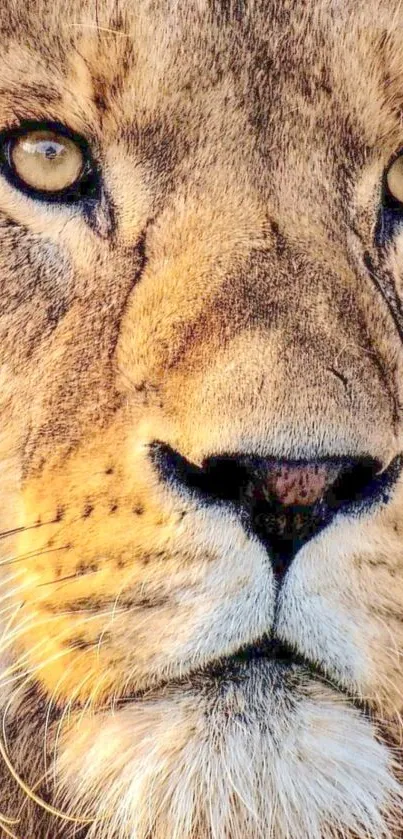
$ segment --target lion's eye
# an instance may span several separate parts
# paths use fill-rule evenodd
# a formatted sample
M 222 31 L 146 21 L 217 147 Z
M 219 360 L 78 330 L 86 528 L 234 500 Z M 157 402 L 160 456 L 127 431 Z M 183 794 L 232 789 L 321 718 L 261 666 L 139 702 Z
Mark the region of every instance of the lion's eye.
M 73 140 L 68 137 L 49 130 L 33 130 L 14 139 L 9 150 L 9 163 L 16 175 L 28 187 L 39 192 L 54 193 L 61 192 L 73 186 L 80 178 L 84 169 L 85 162 L 82 150 Z
M 386 176 L 386 183 L 389 196 L 396 202 L 403 204 L 403 155 L 398 156 L 388 169 Z

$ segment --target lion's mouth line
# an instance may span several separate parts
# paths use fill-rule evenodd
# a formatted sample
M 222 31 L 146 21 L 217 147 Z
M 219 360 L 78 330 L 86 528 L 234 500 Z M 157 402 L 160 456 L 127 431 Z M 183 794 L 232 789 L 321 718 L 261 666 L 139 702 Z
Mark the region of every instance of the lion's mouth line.
M 283 679 L 297 677 L 300 685 L 304 685 L 304 677 L 331 688 L 356 708 L 358 712 L 368 718 L 373 718 L 373 713 L 362 697 L 330 677 L 325 668 L 319 662 L 308 658 L 294 647 L 273 634 L 264 636 L 254 642 L 245 645 L 234 652 L 217 657 L 184 674 L 159 680 L 143 689 L 133 691 L 128 684 L 128 690 L 114 698 L 114 708 L 123 707 L 131 703 L 164 696 L 165 692 L 197 690 L 218 692 L 230 686 L 242 683 L 256 673 L 256 666 L 265 665 L 265 680 L 269 690 L 274 691 L 283 684 Z
M 164 444 L 154 443 L 150 450 L 153 461 L 165 482 L 205 504 L 222 505 L 236 513 L 247 532 L 257 537 L 267 550 L 276 576 L 281 578 L 299 549 L 329 525 L 337 515 L 358 515 L 389 500 L 389 494 L 401 471 L 402 456 L 395 457 L 384 471 L 379 461 L 366 455 L 358 458 L 335 457 L 324 460 L 279 462 L 272 458 L 247 456 L 237 457 L 225 455 L 208 459 L 198 467 Z
M 114 699 L 114 707 L 124 707 L 128 703 L 146 700 L 156 696 L 162 697 L 167 690 L 170 694 L 173 690 L 179 690 L 206 689 L 207 684 L 214 685 L 215 689 L 248 678 L 249 669 L 257 662 L 266 662 L 273 666 L 272 675 L 274 680 L 274 668 L 277 675 L 282 671 L 299 668 L 319 680 L 327 678 L 318 665 L 306 659 L 288 644 L 275 637 L 271 637 L 267 635 L 255 641 L 243 646 L 234 652 L 221 655 L 195 667 L 182 675 L 172 675 L 154 682 L 143 689 L 134 689 L 128 684 L 126 691 Z M 335 689 L 340 690 L 335 684 Z
M 212 666 L 222 669 L 224 660 L 227 666 L 232 663 L 238 665 L 247 664 L 252 661 L 263 660 L 274 662 L 287 667 L 291 665 L 300 666 L 313 672 L 320 672 L 316 664 L 308 661 L 290 645 L 275 636 L 266 635 L 257 641 L 246 645 L 225 659 Z

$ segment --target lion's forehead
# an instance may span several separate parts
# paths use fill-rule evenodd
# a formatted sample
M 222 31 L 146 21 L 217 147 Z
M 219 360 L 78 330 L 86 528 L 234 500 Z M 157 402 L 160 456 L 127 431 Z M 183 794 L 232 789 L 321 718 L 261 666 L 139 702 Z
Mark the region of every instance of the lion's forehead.
M 372 3 L 347 3 L 337 12 L 330 2 L 308 5 L 301 0 L 275 6 L 268 3 L 240 2 L 238 13 L 229 12 L 230 4 L 212 1 L 179 4 L 139 2 L 134 5 L 124 0 L 118 4 L 89 2 L 83 12 L 80 4 L 72 2 L 50 5 L 46 3 L 38 10 L 12 2 L 3 4 L 1 26 L 3 49 L 1 64 L 3 110 L 11 107 L 17 85 L 19 108 L 24 104 L 64 111 L 64 118 L 94 133 L 101 142 L 119 141 L 133 151 L 139 145 L 144 153 L 155 151 L 155 144 L 164 141 L 165 155 L 171 139 L 181 156 L 189 152 L 183 137 L 210 138 L 211 145 L 231 146 L 228 134 L 238 139 L 237 153 L 242 156 L 245 136 L 260 137 L 262 153 L 278 161 L 287 145 L 314 148 L 322 144 L 332 149 L 336 144 L 330 125 L 343 146 L 343 157 L 356 154 L 377 137 L 372 118 L 390 101 L 397 68 L 393 66 L 394 50 L 393 38 L 399 31 L 399 10 L 391 3 L 376 4 L 377 18 L 371 13 Z M 378 130 L 384 140 L 385 125 Z M 340 112 L 346 116 L 343 124 L 340 120 Z M 221 129 L 219 138 L 214 126 Z
M 130 248 L 146 230 L 157 235 L 148 237 L 149 264 L 183 253 L 204 264 L 203 246 L 221 252 L 261 248 L 274 215 L 283 234 L 297 240 L 314 239 L 314 251 L 341 265 L 344 259 L 332 249 L 351 207 L 345 198 L 360 186 L 358 203 L 374 183 L 365 173 L 372 161 L 380 176 L 379 143 L 385 157 L 395 149 L 399 132 L 400 50 L 394 41 L 399 15 L 393 4 L 383 3 L 375 21 L 368 4 L 353 3 L 340 10 L 325 2 L 308 6 L 303 1 L 276 5 L 247 1 L 236 6 L 211 0 L 201 3 L 106 3 L 65 4 L 61 10 L 46 3 L 34 12 L 25 4 L 5 3 L 1 13 L 2 36 L 0 122 L 14 124 L 20 113 L 39 119 L 53 119 L 88 137 L 101 164 L 120 242 Z M 63 248 L 60 236 L 56 253 L 38 260 L 57 266 L 58 273 L 80 275 L 85 265 L 67 230 Z M 74 297 L 75 285 L 59 283 L 55 292 L 65 311 Z M 105 273 L 105 282 L 120 269 L 116 250 Z M 45 223 L 38 231 L 43 240 L 50 238 L 51 230 Z M 98 231 L 110 229 L 111 221 L 99 217 Z M 186 272 L 176 270 L 181 286 Z M 28 227 L 33 223 L 28 210 Z

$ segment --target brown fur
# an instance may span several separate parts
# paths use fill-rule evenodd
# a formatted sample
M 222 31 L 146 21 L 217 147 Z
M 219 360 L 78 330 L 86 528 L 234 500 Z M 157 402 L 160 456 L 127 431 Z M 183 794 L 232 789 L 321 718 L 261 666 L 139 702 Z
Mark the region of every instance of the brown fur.
M 272 0 L 109 0 L 88 3 L 4 0 L 0 10 L 0 128 L 14 127 L 22 119 L 58 121 L 87 138 L 102 172 L 102 195 L 89 211 L 30 200 L 0 177 L 0 454 L 2 462 L 3 686 L 10 759 L 31 788 L 37 788 L 47 755 L 49 778 L 40 795 L 68 815 L 97 820 L 83 826 L 43 812 L 4 770 L 0 796 L 2 813 L 21 818 L 13 829 L 21 839 L 74 835 L 102 839 L 286 839 L 328 839 L 337 835 L 399 838 L 401 822 L 399 774 L 403 676 L 400 661 L 403 644 L 403 485 L 400 479 L 387 505 L 358 519 L 339 519 L 299 553 L 284 584 L 275 617 L 275 582 L 265 551 L 228 509 L 203 506 L 162 481 L 150 458 L 150 445 L 160 440 L 197 465 L 213 454 L 242 453 L 293 459 L 369 454 L 386 466 L 402 451 L 403 246 L 401 233 L 379 243 L 380 194 L 384 169 L 402 144 L 403 71 L 402 12 L 399 2 Z M 216 671 L 217 663 L 271 631 L 275 620 L 279 637 L 322 668 L 323 680 L 298 665 L 283 673 L 262 662 Z

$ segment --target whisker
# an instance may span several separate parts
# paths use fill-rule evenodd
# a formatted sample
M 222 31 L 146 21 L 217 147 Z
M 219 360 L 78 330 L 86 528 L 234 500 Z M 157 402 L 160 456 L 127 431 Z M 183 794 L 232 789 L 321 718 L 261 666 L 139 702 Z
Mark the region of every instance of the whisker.
M 53 750 L 54 774 L 54 784 L 56 787 L 57 781 L 56 774 L 56 764 L 57 752 L 62 729 L 66 716 L 70 715 L 72 705 L 78 695 L 81 689 L 91 677 L 93 674 L 87 674 L 86 678 L 83 678 L 71 696 L 69 701 L 64 709 L 58 724 L 56 732 Z
M 48 615 L 45 619 L 38 621 L 33 615 L 28 615 L 24 621 L 19 623 L 17 627 L 5 638 L 3 643 L 0 647 L 0 654 L 16 641 L 20 636 L 25 634 L 30 628 L 34 631 L 40 627 L 59 620 L 60 614 Z M 0 686 L 9 683 L 4 681 L 4 676 L 17 670 L 26 659 L 35 652 L 36 652 L 49 642 L 47 637 L 39 641 L 20 657 L 2 673 L 0 671 Z M 75 613 L 79 618 L 76 624 L 76 628 L 80 628 L 92 622 L 104 617 L 108 618 L 111 614 L 110 609 L 109 611 L 93 614 L 89 614 L 83 611 L 83 614 Z M 55 642 L 65 635 L 65 629 L 51 639 Z M 98 641 L 94 643 L 94 648 L 98 645 Z M 31 627 L 28 623 L 32 621 Z M 13 681 L 17 680 L 14 677 Z
M 48 525 L 57 523 L 57 519 L 52 519 L 52 520 L 41 522 L 36 522 L 35 524 L 18 526 L 5 531 L 0 531 L 0 540 L 16 534 L 39 528 Z
M 14 556 L 5 560 L 0 561 L 0 566 L 6 566 L 15 564 L 23 561 L 27 559 L 37 558 L 47 554 L 59 551 L 68 549 L 69 545 L 67 544 L 61 546 L 49 548 L 45 548 L 38 551 L 27 552 L 27 553 Z
M 47 666 L 56 659 L 66 654 L 71 651 L 65 650 L 61 653 L 50 657 L 44 662 L 25 675 L 23 685 L 15 691 L 7 704 L 2 720 L 2 737 L 0 737 L 0 755 L 3 759 L 8 770 L 13 778 L 23 791 L 27 798 L 31 800 L 47 812 L 57 817 L 76 825 L 79 824 L 92 824 L 96 821 L 100 821 L 99 817 L 79 817 L 68 814 L 51 805 L 36 794 L 34 790 L 38 787 L 41 781 L 37 782 L 31 789 L 20 776 L 14 767 L 9 756 L 9 751 L 7 743 L 6 720 L 7 714 L 13 701 L 15 702 L 16 696 L 24 690 L 31 679 L 34 672 L 38 672 L 42 667 Z M 82 681 L 76 690 L 67 707 L 71 705 L 75 695 L 82 685 L 89 678 L 88 674 Z M 20 819 L 14 820 L 4 817 L 5 824 L 17 824 Z M 0 827 L 3 828 L 3 818 L 0 813 Z M 19 839 L 9 831 L 7 835 L 11 836 L 15 839 Z M 68 669 L 69 671 L 72 666 L 76 664 L 76 659 Z M 64 719 L 66 714 L 66 708 L 61 718 Z M 43 780 L 49 773 L 46 771 L 42 779 Z M 63 674 L 64 679 L 68 671 Z M 59 722 L 58 733 L 60 729 L 60 724 Z
M 0 604 L 9 599 L 19 594 L 19 593 L 31 588 L 31 583 L 27 582 L 25 583 L 21 583 L 17 586 L 6 592 L 0 597 Z M 21 575 L 18 571 L 17 573 L 7 578 L 6 582 L 10 582 L 10 581 L 15 579 Z
M 77 573 L 72 574 L 62 577 L 55 580 L 49 581 L 45 583 L 41 583 L 37 585 L 37 588 L 47 587 L 53 585 L 57 585 L 61 583 L 61 582 L 68 581 L 75 579 L 82 579 L 81 575 Z
M 15 618 L 18 613 L 22 607 L 23 603 L 18 603 L 16 609 L 14 609 L 6 624 L 0 640 L 0 650 L 2 649 L 2 645 L 5 641 L 5 639 L 8 635 L 10 631 Z
M 11 839 L 19 839 L 19 837 L 9 829 L 8 824 L 9 824 L 9 820 L 4 817 L 0 815 L 0 827 L 2 831 L 7 835 L 5 836 L 11 837 Z
M 44 784 L 47 780 L 47 774 L 43 773 L 39 779 L 32 785 L 32 789 L 34 792 Z M 18 819 L 21 820 L 22 813 L 24 809 L 27 805 L 29 801 L 30 800 L 26 798 L 22 803 L 20 809 L 18 813 Z
M 105 626 L 99 638 L 97 654 L 99 658 L 102 642 L 105 634 L 114 620 L 116 615 L 120 613 L 117 609 L 118 602 L 120 597 L 123 592 L 127 587 L 128 581 L 126 580 L 122 585 L 120 589 L 117 594 L 113 604 L 112 610 L 110 614 L 111 615 L 109 623 L 105 623 Z
M 69 23 L 68 25 L 75 28 L 83 28 L 94 29 L 98 31 L 116 35 L 123 37 L 129 38 L 131 37 L 129 33 L 124 32 L 110 28 L 101 26 L 97 24 L 88 23 L 80 22 Z
M 0 616 L 7 613 L 14 609 L 15 605 L 16 604 L 12 603 L 0 610 Z M 21 607 L 23 604 L 22 600 L 18 605 Z
M 84 824 L 92 824 L 95 820 L 94 818 L 88 819 L 89 818 L 71 816 L 46 802 L 32 790 L 30 788 L 24 781 L 14 767 L 10 759 L 2 738 L 0 738 L 0 754 L 11 776 L 24 792 L 26 796 L 43 809 L 50 814 L 69 822 Z
M 48 703 L 48 707 L 45 721 L 44 744 L 44 759 L 45 767 L 47 764 L 47 747 L 46 747 L 50 716 L 51 711 L 55 703 L 55 697 L 60 686 L 70 672 L 73 666 L 76 667 L 78 659 L 84 657 L 87 651 L 85 651 L 78 655 L 58 680 Z M 60 721 L 58 727 L 56 734 L 56 739 L 53 751 L 54 753 L 53 761 L 55 766 L 57 744 L 59 733 Z M 93 675 L 91 673 L 84 678 L 77 689 L 79 690 L 86 681 Z M 68 704 L 71 704 L 74 698 L 74 696 L 70 699 Z M 62 721 L 65 714 L 64 710 L 62 717 Z M 54 782 L 56 785 L 56 778 L 54 778 Z
M 43 638 L 23 654 L 18 657 L 15 662 L 8 667 L 0 675 L 0 686 L 6 686 L 20 680 L 22 676 L 19 672 L 22 665 L 34 652 L 38 652 L 42 647 L 48 643 L 48 637 Z M 45 619 L 38 621 L 29 615 L 23 625 L 20 624 L 5 640 L 3 644 L 0 648 L 0 654 L 14 643 L 22 635 L 26 634 L 30 629 L 34 631 L 40 627 L 58 619 L 58 616 L 51 615 Z M 49 659 L 36 666 L 27 672 L 32 673 L 37 669 L 45 666 L 49 663 Z M 55 636 L 52 640 L 56 642 L 65 635 L 65 629 Z M 79 626 L 89 622 L 90 618 L 81 618 L 79 624 Z M 62 651 L 64 654 L 68 654 L 72 651 L 69 649 Z M 15 672 L 18 674 L 10 678 L 7 677 Z M 56 658 L 61 654 L 59 653 L 54 657 Z M 29 623 L 30 619 L 32 622 L 31 627 Z

